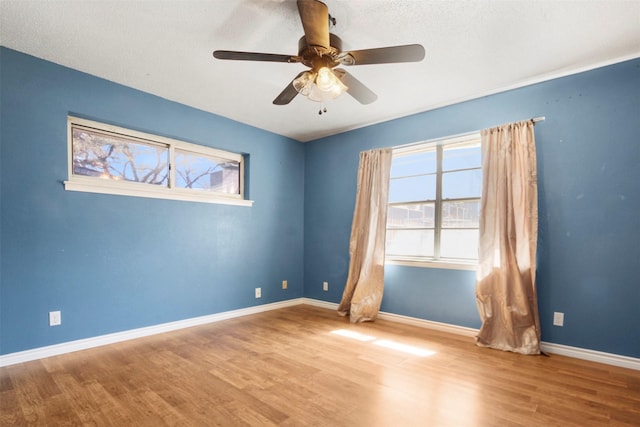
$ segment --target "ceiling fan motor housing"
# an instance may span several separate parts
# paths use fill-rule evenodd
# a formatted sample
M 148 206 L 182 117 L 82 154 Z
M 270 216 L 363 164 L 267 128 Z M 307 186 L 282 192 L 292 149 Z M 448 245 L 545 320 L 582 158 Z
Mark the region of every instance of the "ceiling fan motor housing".
M 341 64 L 348 65 L 343 58 L 345 56 L 350 56 L 349 54 L 341 55 L 342 45 L 342 40 L 334 34 L 330 33 L 330 47 L 326 48 L 322 46 L 316 46 L 307 44 L 306 37 L 302 36 L 299 40 L 298 45 L 298 56 L 302 58 L 302 63 L 316 71 L 320 68 L 323 67 L 333 68 Z

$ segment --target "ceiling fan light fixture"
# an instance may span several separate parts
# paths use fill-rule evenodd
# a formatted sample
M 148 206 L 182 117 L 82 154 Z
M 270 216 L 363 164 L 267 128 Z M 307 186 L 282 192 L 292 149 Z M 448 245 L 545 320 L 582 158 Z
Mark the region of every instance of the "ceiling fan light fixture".
M 333 89 L 336 84 L 337 79 L 335 75 L 331 71 L 328 67 L 322 67 L 318 70 L 315 82 L 318 87 L 321 91 L 329 92 Z
M 292 83 L 296 91 L 302 95 L 307 96 L 310 94 L 314 85 L 315 77 L 316 79 L 315 73 L 309 71 L 302 73 L 298 78 L 294 79 Z
M 344 85 L 331 69 L 327 67 L 321 67 L 317 72 L 311 71 L 304 72 L 298 77 L 293 80 L 292 84 L 295 90 L 300 94 L 307 97 L 311 100 L 318 102 L 325 102 L 336 98 L 348 90 L 348 87 Z
M 332 93 L 334 98 L 341 95 L 346 92 L 349 88 L 340 80 L 336 78 L 336 83 L 331 90 Z
M 318 102 L 325 102 L 336 98 L 348 90 L 348 87 L 343 84 L 338 77 L 334 74 L 332 70 L 326 67 L 321 67 L 315 75 L 311 85 L 309 87 L 309 93 L 298 92 L 306 96 L 311 100 Z M 296 84 L 294 81 L 294 88 Z
M 325 102 L 330 100 L 334 98 L 327 92 L 322 91 L 314 84 L 311 89 L 310 93 L 307 96 L 310 100 L 318 102 Z
M 320 91 L 329 93 L 331 98 L 335 98 L 339 96 L 348 90 L 348 87 L 342 83 L 332 70 L 326 67 L 321 67 L 318 71 L 315 81 L 316 85 Z

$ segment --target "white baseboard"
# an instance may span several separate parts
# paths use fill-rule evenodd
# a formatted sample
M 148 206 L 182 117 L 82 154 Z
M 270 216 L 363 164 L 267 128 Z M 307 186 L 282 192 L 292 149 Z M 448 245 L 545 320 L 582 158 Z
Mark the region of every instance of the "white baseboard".
M 333 310 L 337 310 L 338 304 L 309 298 L 297 298 L 291 300 L 261 305 L 178 321 L 68 342 L 4 355 L 0 355 L 0 367 L 96 347 L 171 331 L 258 313 L 303 304 Z M 631 357 L 545 342 L 541 342 L 541 350 L 545 352 L 600 363 L 636 370 L 640 370 L 640 358 Z M 469 337 L 473 337 L 478 333 L 477 329 L 448 324 L 384 312 L 379 312 L 379 318 L 381 319 Z
M 640 370 L 640 358 L 636 358 L 609 353 L 574 347 L 553 343 L 541 342 L 541 350 L 546 353 L 556 354 L 589 361 L 636 370 Z
M 302 298 L 302 303 L 307 305 L 311 305 L 314 306 L 331 310 L 337 310 L 339 304 L 315 299 L 307 298 Z
M 475 337 L 479 333 L 477 329 L 460 326 L 427 320 L 389 313 L 384 312 L 380 312 L 378 317 L 381 319 L 416 326 L 448 333 L 470 337 Z
M 8 354 L 0 356 L 0 367 L 16 364 L 86 349 L 167 332 L 253 314 L 301 304 L 303 299 L 299 298 L 290 300 L 256 306 L 193 318 L 125 331 L 43 347 Z

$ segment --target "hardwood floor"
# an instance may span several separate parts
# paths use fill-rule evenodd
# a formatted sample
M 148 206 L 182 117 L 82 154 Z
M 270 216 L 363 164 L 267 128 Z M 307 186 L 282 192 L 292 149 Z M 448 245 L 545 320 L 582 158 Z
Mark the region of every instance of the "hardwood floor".
M 331 310 L 301 305 L 16 365 L 0 368 L 0 425 L 195 426 L 273 425 L 290 426 L 563 426 L 640 425 L 640 372 L 559 356 L 527 356 L 476 347 L 473 339 L 381 320 L 354 326 Z

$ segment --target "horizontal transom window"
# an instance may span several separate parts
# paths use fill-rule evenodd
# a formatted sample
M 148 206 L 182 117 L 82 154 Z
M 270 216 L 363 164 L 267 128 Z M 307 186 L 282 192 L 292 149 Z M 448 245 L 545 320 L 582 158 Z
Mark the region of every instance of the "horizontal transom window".
M 69 172 L 69 180 L 65 182 L 65 189 L 69 190 L 133 196 L 240 205 L 251 205 L 251 201 L 244 199 L 244 164 L 242 155 L 212 148 L 69 116 L 68 122 Z

